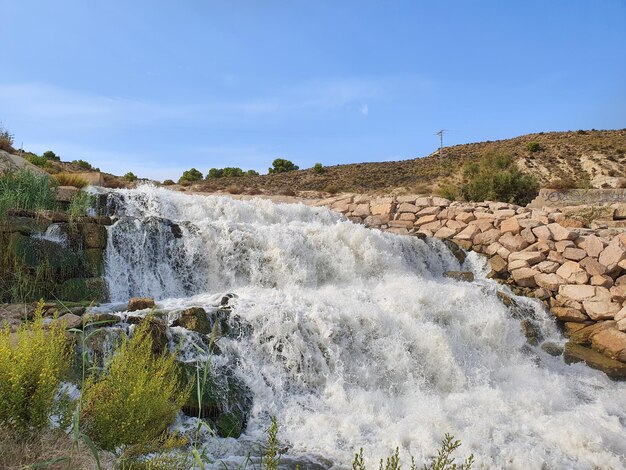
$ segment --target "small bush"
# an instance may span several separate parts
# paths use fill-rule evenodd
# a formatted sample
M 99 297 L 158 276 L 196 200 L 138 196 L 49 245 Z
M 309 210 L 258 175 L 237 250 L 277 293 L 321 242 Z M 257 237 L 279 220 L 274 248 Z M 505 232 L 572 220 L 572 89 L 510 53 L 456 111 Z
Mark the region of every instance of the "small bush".
M 183 184 L 184 182 L 191 183 L 197 182 L 203 179 L 203 176 L 201 172 L 194 168 L 190 168 L 192 169 L 185 171 L 179 179 L 179 184 Z
M 83 191 L 80 191 L 72 197 L 71 201 L 69 206 L 68 213 L 70 220 L 74 220 L 78 218 L 87 216 L 90 208 L 94 205 L 95 201 L 95 197 Z
M 175 182 L 174 181 L 170 179 L 167 179 L 163 181 L 162 185 L 166 186 L 170 186 L 175 184 Z
M 136 327 L 132 338 L 124 339 L 114 354 L 108 368 L 99 376 L 92 375 L 85 383 L 81 415 L 87 434 L 105 450 L 113 450 L 121 446 L 144 445 L 152 443 L 164 435 L 182 406 L 187 401 L 190 389 L 182 386 L 175 356 L 167 352 L 160 355 L 152 355 L 153 341 L 149 331 L 149 322 L 143 322 Z
M 100 169 L 92 166 L 89 162 L 82 160 L 74 160 L 70 163 L 74 166 L 80 169 L 80 170 L 91 171 L 95 171 L 99 173 Z
M 13 144 L 14 140 L 14 136 L 8 130 L 1 126 L 0 127 L 0 150 L 2 150 L 10 153 L 14 152 Z
M 55 152 L 49 150 L 45 152 L 44 152 L 42 156 L 44 158 L 48 160 L 59 161 L 60 161 L 60 157 L 55 154 Z
M 42 316 L 44 302 L 40 301 L 34 314 L 33 323 L 21 325 L 14 341 L 11 337 L 11 333 L 7 325 L 0 333 L 0 421 L 5 426 L 16 429 L 41 429 L 48 425 L 50 416 L 55 407 L 55 396 L 62 377 L 66 371 L 69 360 L 69 350 L 64 327 L 55 321 L 46 329 Z
M 565 190 L 574 189 L 578 187 L 578 183 L 570 177 L 563 177 L 556 179 L 552 180 L 547 184 L 547 188 L 550 189 L 561 190 Z
M 273 161 L 273 167 L 269 168 L 268 170 L 270 174 L 287 172 L 297 170 L 300 168 L 292 162 L 286 159 L 278 158 Z
M 89 185 L 88 181 L 78 175 L 70 173 L 58 173 L 52 177 L 57 181 L 60 186 L 71 186 L 76 188 L 81 189 Z
M 123 177 L 124 180 L 128 182 L 133 182 L 137 181 L 138 177 L 132 172 L 127 172 Z
M 529 152 L 533 153 L 541 151 L 542 149 L 541 145 L 537 142 L 535 141 L 531 141 L 533 142 L 529 142 L 526 146 L 526 148 Z
M 323 191 L 332 195 L 338 193 L 339 191 L 336 185 L 332 184 L 328 184 L 323 190 Z
M 41 168 L 45 168 L 50 166 L 49 160 L 42 156 L 39 156 L 35 154 L 29 153 L 27 153 L 23 155 L 25 159 L 32 164 Z
M 56 208 L 56 199 L 55 184 L 48 176 L 36 174 L 26 170 L 19 170 L 0 174 L 0 219 L 4 218 L 8 209 L 37 210 L 53 209 Z
M 257 171 L 250 169 L 251 170 L 247 170 L 246 175 L 247 176 L 259 176 L 259 173 Z
M 324 171 L 323 165 L 320 163 L 315 163 L 314 167 L 313 165 L 313 170 L 315 174 L 322 174 Z
M 514 158 L 510 155 L 496 152 L 490 152 L 483 156 L 479 163 L 473 162 L 465 165 L 463 169 L 463 184 L 456 188 L 451 186 L 444 189 L 449 194 L 444 197 L 453 197 L 473 201 L 491 200 L 526 205 L 538 194 L 539 184 L 535 178 L 520 171 L 515 164 Z

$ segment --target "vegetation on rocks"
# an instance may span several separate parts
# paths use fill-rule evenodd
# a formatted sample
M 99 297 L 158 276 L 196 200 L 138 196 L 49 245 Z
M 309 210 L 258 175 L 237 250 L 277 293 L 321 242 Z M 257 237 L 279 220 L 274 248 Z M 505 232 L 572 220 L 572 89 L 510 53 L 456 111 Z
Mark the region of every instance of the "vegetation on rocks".
M 43 301 L 36 309 L 32 323 L 25 323 L 18 330 L 14 341 L 7 325 L 0 332 L 0 421 L 2 425 L 19 430 L 41 429 L 47 426 L 51 415 L 55 410 L 55 397 L 61 378 L 67 370 L 69 351 L 65 330 L 57 322 L 52 322 L 48 328 L 45 327 L 43 317 Z
M 526 205 L 538 194 L 539 184 L 535 178 L 521 172 L 515 164 L 514 158 L 510 155 L 500 153 L 490 152 L 483 156 L 479 163 L 467 163 L 463 169 L 463 183 L 458 186 L 449 185 L 443 188 L 442 196 L 452 199 L 461 199 L 469 201 L 483 201 L 487 200 Z
M 6 217 L 8 209 L 33 211 L 38 210 L 48 210 L 56 208 L 56 201 L 55 184 L 49 177 L 22 170 L 23 171 L 13 171 L 0 174 L 0 220 Z
M 178 412 L 189 395 L 189 388 L 185 389 L 181 382 L 175 356 L 170 353 L 154 356 L 152 352 L 153 340 L 149 332 L 149 325 L 147 321 L 138 326 L 129 340 L 124 339 L 106 370 L 100 375 L 92 375 L 87 381 L 84 388 L 81 416 L 88 434 L 104 449 L 111 450 L 123 445 L 133 445 L 149 443 L 161 438 L 173 422 Z

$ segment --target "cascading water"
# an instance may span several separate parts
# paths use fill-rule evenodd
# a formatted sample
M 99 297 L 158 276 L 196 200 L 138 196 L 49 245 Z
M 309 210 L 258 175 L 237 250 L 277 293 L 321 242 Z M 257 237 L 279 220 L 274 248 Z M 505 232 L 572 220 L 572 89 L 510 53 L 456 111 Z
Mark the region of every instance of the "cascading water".
M 281 438 L 289 447 L 288 455 L 307 469 L 307 462 L 317 462 L 317 468 L 347 468 L 360 446 L 373 467 L 395 447 L 425 463 L 446 432 L 463 441 L 463 451 L 476 454 L 477 468 L 625 468 L 626 464 L 626 386 L 582 365 L 565 366 L 561 357 L 553 357 L 527 343 L 519 322 L 495 295 L 500 286 L 485 279 L 480 259 L 470 254 L 463 268 L 475 271 L 479 281 L 467 284 L 442 277 L 444 271 L 460 268 L 458 261 L 442 243 L 386 234 L 356 225 L 325 209 L 273 203 L 265 200 L 237 201 L 224 197 L 191 196 L 143 185 L 137 189 L 111 191 L 117 221 L 110 229 L 106 258 L 106 278 L 113 302 L 124 302 L 131 296 L 153 296 L 162 310 L 174 311 L 193 306 L 215 308 L 224 293 L 233 292 L 232 310 L 247 326 L 247 334 L 219 339 L 220 362 L 236 364 L 234 372 L 253 393 L 252 408 L 245 433 L 238 440 L 205 436 L 206 453 L 229 464 L 242 461 L 252 442 L 261 442 L 271 416 L 277 416 Z M 529 312 L 543 339 L 562 344 L 563 340 L 550 317 L 537 302 L 517 299 Z

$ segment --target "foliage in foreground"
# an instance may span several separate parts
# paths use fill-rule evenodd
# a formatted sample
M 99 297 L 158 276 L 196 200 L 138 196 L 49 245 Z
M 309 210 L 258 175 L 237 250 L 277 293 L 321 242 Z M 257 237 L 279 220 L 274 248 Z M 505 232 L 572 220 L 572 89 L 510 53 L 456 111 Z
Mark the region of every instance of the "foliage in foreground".
M 176 361 L 175 355 L 167 352 L 160 355 L 152 355 L 153 342 L 149 329 L 149 322 L 142 322 L 129 340 L 124 339 L 112 359 L 108 368 L 99 376 L 92 375 L 85 383 L 81 413 L 87 434 L 105 450 L 113 450 L 119 446 L 143 444 L 155 441 L 162 436 L 173 422 L 178 412 L 187 399 L 190 390 L 182 386 Z
M 460 440 L 455 441 L 453 436 L 446 434 L 437 453 L 437 457 L 433 457 L 431 464 L 422 466 L 422 470 L 470 470 L 474 462 L 474 457 L 472 453 L 463 464 L 456 464 L 452 453 L 461 446 Z M 396 448 L 394 453 L 387 458 L 385 462 L 381 459 L 379 466 L 379 470 L 401 470 L 401 467 L 398 448 Z M 359 453 L 355 454 L 352 466 L 353 470 L 367 470 L 363 456 L 363 449 L 360 449 Z M 410 470 L 418 470 L 413 458 L 411 460 Z
M 56 206 L 56 201 L 55 184 L 48 176 L 36 174 L 26 170 L 18 170 L 16 171 L 10 171 L 0 175 L 0 219 L 4 218 L 9 209 L 30 210 L 39 210 L 54 209 Z
M 463 183 L 459 186 L 445 186 L 441 192 L 442 196 L 452 199 L 461 199 L 469 201 L 482 201 L 489 200 L 526 205 L 538 194 L 539 184 L 535 178 L 520 171 L 515 164 L 515 159 L 510 155 L 501 153 L 491 152 L 483 156 L 478 163 L 474 162 L 466 164 L 463 169 Z
M 0 333 L 0 421 L 5 426 L 19 430 L 40 429 L 48 425 L 50 416 L 55 410 L 55 396 L 62 377 L 67 369 L 69 353 L 65 329 L 54 320 L 47 329 L 42 318 L 43 300 L 38 304 L 32 324 L 25 323 L 19 328 L 14 339 L 7 325 Z

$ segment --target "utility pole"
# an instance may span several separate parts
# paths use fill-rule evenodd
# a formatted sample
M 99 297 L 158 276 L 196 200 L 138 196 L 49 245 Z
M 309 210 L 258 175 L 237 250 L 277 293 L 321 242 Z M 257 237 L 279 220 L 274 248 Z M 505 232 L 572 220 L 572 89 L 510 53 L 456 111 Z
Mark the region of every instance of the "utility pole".
M 447 131 L 446 129 L 442 129 L 435 134 L 436 136 L 437 134 L 440 138 L 440 145 L 439 154 L 441 160 L 443 157 L 443 138 L 444 132 L 448 132 Z

